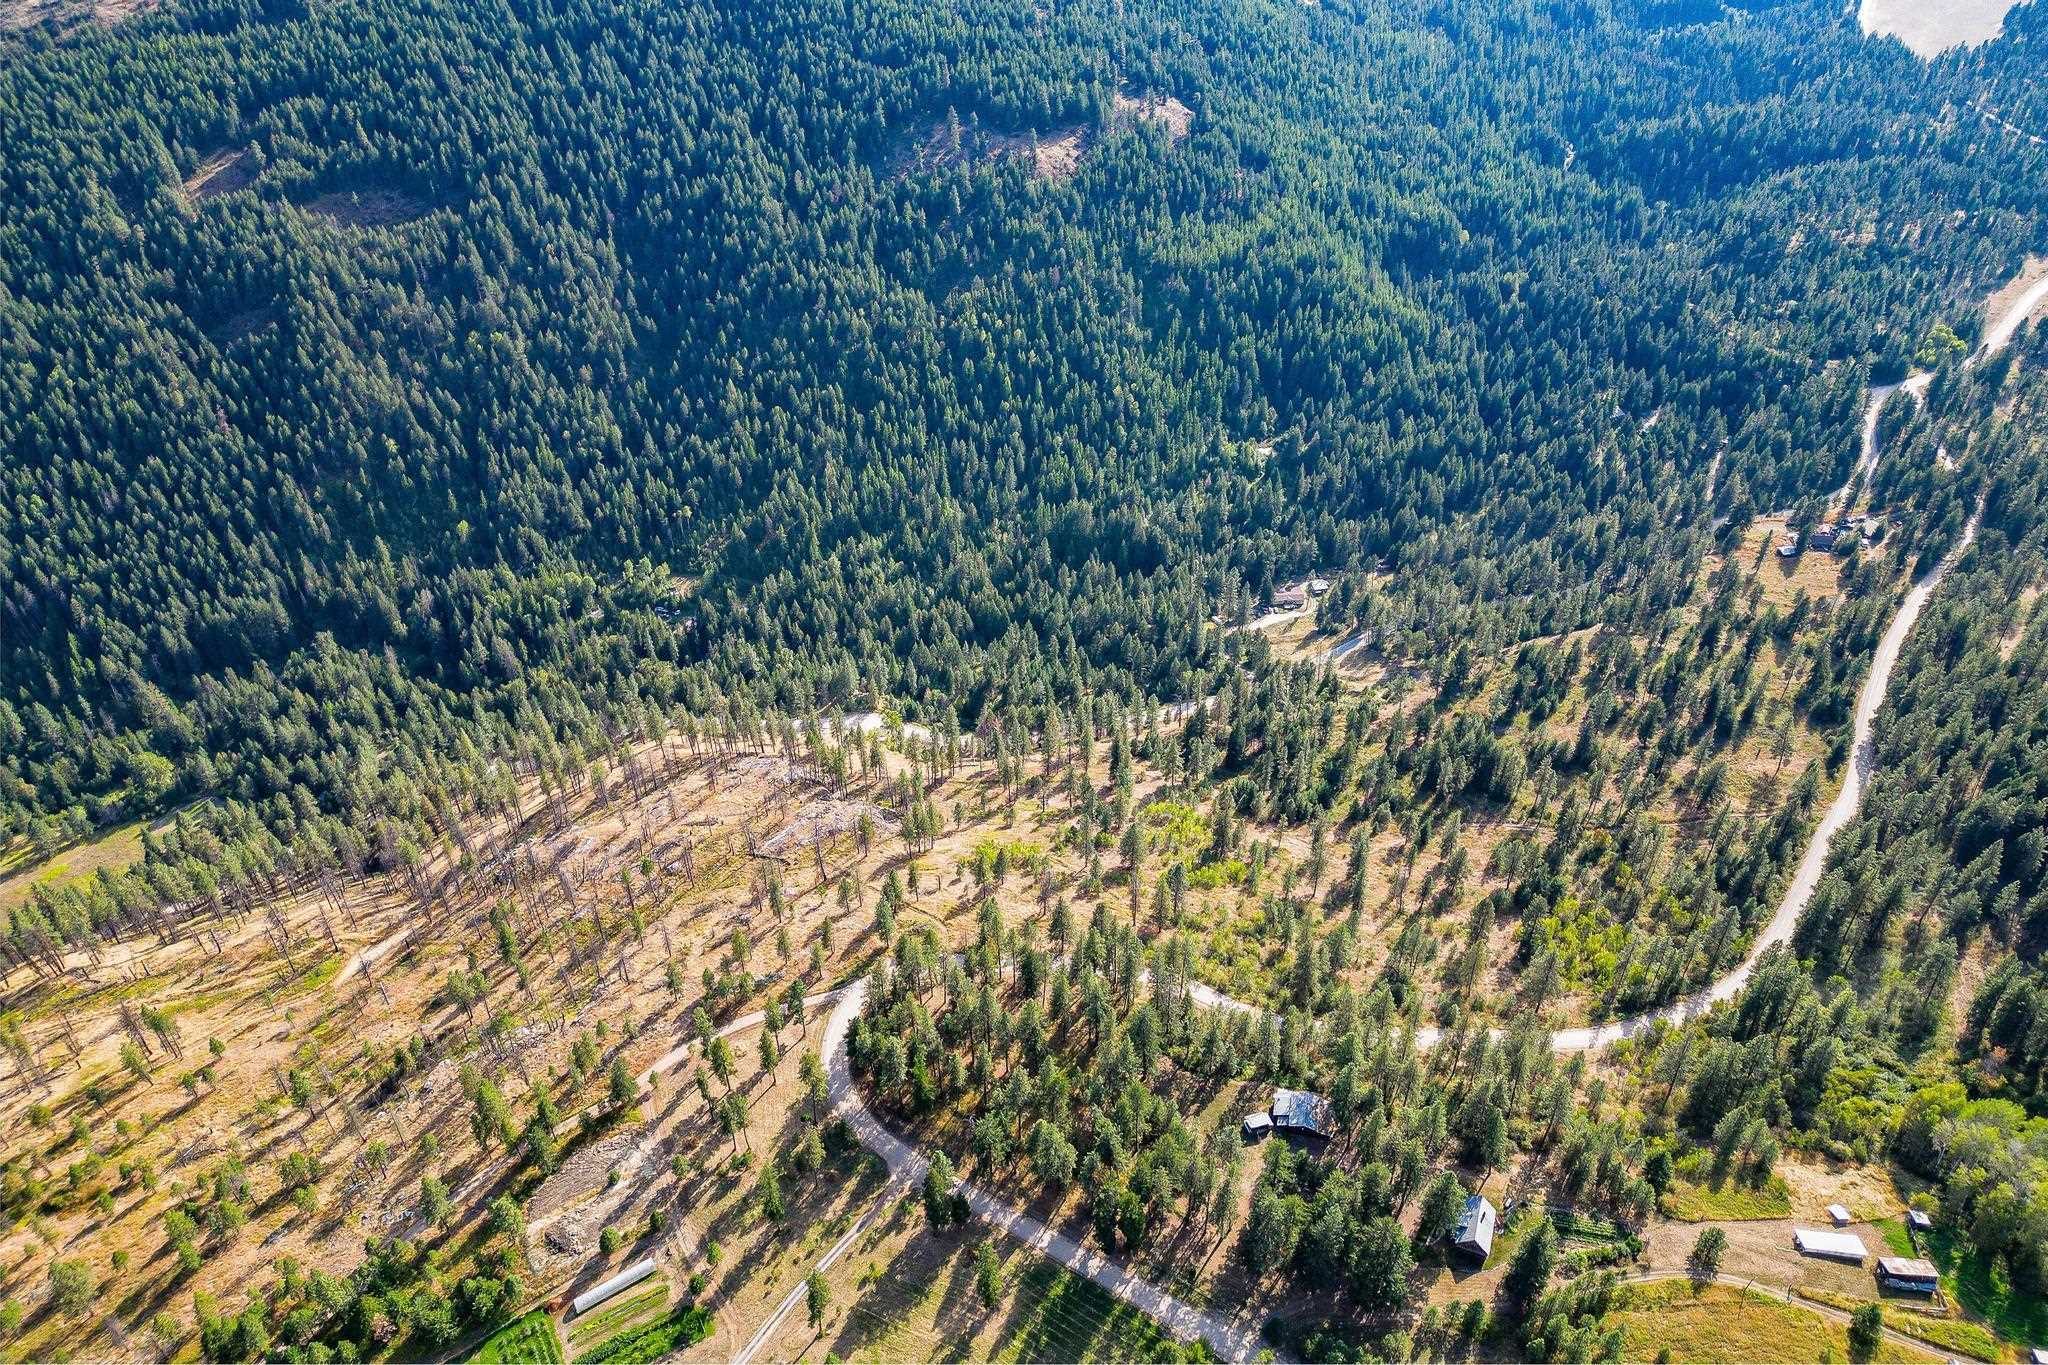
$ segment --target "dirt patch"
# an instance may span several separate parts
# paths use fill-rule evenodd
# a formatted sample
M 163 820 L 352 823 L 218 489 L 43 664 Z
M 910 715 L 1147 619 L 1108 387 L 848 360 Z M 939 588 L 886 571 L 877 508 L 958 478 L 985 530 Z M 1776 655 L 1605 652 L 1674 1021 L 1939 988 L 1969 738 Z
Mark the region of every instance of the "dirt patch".
M 901 139 L 888 157 L 889 170 L 899 179 L 915 173 L 927 174 L 962 165 L 996 162 L 1012 158 L 1028 160 L 1035 179 L 1063 179 L 1075 174 L 1093 142 L 1092 130 L 1083 124 L 1054 129 L 1042 134 L 1033 130 L 1011 133 L 963 126 L 951 119 L 938 121 Z
M 1120 92 L 1114 98 L 1112 115 L 1120 120 L 1156 123 L 1165 127 L 1170 141 L 1177 143 L 1187 136 L 1192 127 L 1193 111 L 1177 98 L 1170 96 L 1148 95 L 1133 98 Z
M 222 150 L 206 159 L 181 186 L 188 201 L 198 203 L 245 188 L 257 178 L 258 170 L 248 150 Z
M 87 21 L 107 26 L 157 7 L 161 0 L 0 0 L 0 32 L 19 31 L 47 23 L 64 30 Z
M 345 227 L 370 228 L 401 224 L 424 216 L 433 206 L 428 200 L 412 192 L 388 186 L 367 186 L 361 188 L 328 192 L 307 202 L 302 206 L 308 214 Z
M 857 830 L 863 814 L 868 817 L 878 834 L 890 830 L 895 822 L 881 807 L 866 802 L 820 799 L 806 803 L 788 823 L 760 843 L 758 852 L 779 857 Z
M 1811 1289 L 1846 1294 L 1868 1294 L 1872 1281 L 1871 1261 L 1861 1265 L 1801 1255 L 1792 1243 L 1795 1228 L 1836 1229 L 1824 1218 L 1808 1218 L 1715 1222 L 1729 1239 L 1720 1270 L 1724 1274 L 1787 1290 Z M 1645 1268 L 1654 1271 L 1681 1271 L 1704 1225 L 1700 1224 L 1653 1222 L 1646 1232 Z M 1887 1254 L 1881 1233 L 1869 1223 L 1854 1223 L 1840 1230 L 1860 1238 L 1870 1257 Z
M 1988 328 L 2015 306 L 2026 293 L 2048 273 L 2048 256 L 2029 256 L 2018 273 L 2006 284 L 1987 298 L 1981 311 L 1984 324 Z M 2048 317 L 2048 296 L 2044 296 L 2028 313 L 2026 321 L 2031 324 Z
M 1874 36 L 1893 35 L 1919 57 L 1931 59 L 1951 47 L 1973 45 L 1994 39 L 2002 33 L 2004 16 L 2016 0 L 1861 0 L 1858 15 L 1862 30 Z
M 649 1181 L 665 1173 L 661 1142 L 637 1125 L 580 1151 L 536 1190 L 529 1205 L 530 1254 L 538 1264 L 549 1265 L 558 1257 L 571 1264 L 587 1258 L 605 1228 L 628 1199 L 637 1199 Z

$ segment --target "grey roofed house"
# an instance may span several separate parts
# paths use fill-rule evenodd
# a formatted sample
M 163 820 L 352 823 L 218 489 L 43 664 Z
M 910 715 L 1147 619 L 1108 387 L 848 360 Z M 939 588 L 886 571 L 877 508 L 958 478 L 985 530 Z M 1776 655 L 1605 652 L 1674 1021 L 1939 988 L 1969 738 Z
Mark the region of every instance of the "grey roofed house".
M 1931 1215 L 1921 1210 L 1908 1210 L 1906 1216 L 1907 1223 L 1912 1229 L 1922 1231 L 1931 1230 L 1934 1224 Z
M 1881 1257 L 1878 1262 L 1877 1278 L 1884 1287 L 1895 1290 L 1932 1295 L 1939 1289 L 1939 1272 L 1930 1261 L 1915 1258 Z
M 1300 1090 L 1276 1089 L 1269 1112 L 1274 1127 L 1283 1132 L 1326 1139 L 1333 1135 L 1334 1127 L 1328 1101 L 1315 1093 Z
M 1269 1114 L 1262 1112 L 1254 1112 L 1245 1116 L 1241 1124 L 1241 1131 L 1244 1138 L 1249 1141 L 1261 1140 L 1272 1132 L 1273 1124 Z
M 1484 1260 L 1490 1253 L 1497 1217 L 1495 1207 L 1482 1195 L 1475 1194 L 1468 1197 L 1452 1236 L 1453 1245 L 1460 1251 Z
M 2048 1349 L 2036 1347 L 2030 1350 L 2030 1359 L 2033 1365 L 2048 1365 Z

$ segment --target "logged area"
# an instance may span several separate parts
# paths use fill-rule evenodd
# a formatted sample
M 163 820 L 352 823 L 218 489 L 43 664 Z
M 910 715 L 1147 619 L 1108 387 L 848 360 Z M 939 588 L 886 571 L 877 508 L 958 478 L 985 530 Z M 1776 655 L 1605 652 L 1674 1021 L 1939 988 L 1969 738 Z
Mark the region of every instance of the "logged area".
M 2048 164 L 2040 2 L 1902 46 L 1832 3 L 1502 5 L 1496 0 L 795 0 L 791 4 L 225 0 L 101 9 L 16 3 L 0 12 L 0 1055 L 0 1360 L 518 1362 L 1026 1360 L 2023 1360 L 2048 1331 Z

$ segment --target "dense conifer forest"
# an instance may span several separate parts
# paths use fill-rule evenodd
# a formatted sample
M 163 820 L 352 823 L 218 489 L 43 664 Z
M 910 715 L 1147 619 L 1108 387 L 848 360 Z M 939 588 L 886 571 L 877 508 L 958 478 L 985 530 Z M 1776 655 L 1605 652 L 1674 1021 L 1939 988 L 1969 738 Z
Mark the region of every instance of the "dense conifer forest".
M 209 792 L 350 812 L 402 762 L 576 695 L 802 711 L 879 696 L 924 715 L 1044 707 L 1093 687 L 1172 698 L 1207 691 L 1219 658 L 1200 626 L 1305 569 L 1389 568 L 1393 596 L 1429 639 L 1501 642 L 1665 605 L 1706 534 L 1708 469 L 1724 450 L 1713 506 L 1743 517 L 1823 486 L 1848 467 L 1863 374 L 1901 368 L 1938 318 L 1969 329 L 1972 301 L 2040 240 L 2040 150 L 1960 115 L 1976 91 L 2025 65 L 2017 42 L 1928 70 L 1813 4 L 1700 21 L 1683 8 L 1228 4 L 1091 6 L 578 7 L 348 5 L 178 8 L 108 30 L 16 37 L 4 57 L 4 338 L 5 820 L 42 840 Z M 1074 132 L 1085 150 L 1069 173 L 989 149 Z M 1134 114 L 1136 97 L 1180 100 L 1184 126 Z

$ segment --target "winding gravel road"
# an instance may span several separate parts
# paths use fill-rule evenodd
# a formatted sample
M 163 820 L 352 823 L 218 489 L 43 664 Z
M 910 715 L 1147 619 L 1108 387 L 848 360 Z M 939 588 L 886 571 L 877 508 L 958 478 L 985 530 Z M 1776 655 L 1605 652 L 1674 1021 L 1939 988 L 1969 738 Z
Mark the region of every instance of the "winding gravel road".
M 1854 712 L 1852 757 L 1844 782 L 1816 828 L 1778 906 L 1741 965 L 1700 992 L 1661 1009 L 1609 1023 L 1556 1030 L 1550 1042 L 1556 1052 L 1586 1052 L 1636 1034 L 1660 1022 L 1683 1022 L 1740 993 L 1766 949 L 1788 940 L 1819 882 L 1833 838 L 1856 815 L 1874 764 L 1873 728 L 1903 645 L 1937 586 L 1976 538 L 1981 507 L 1957 545 L 1909 590 L 1879 642 Z M 1082 1246 L 969 1179 L 958 1186 L 975 1216 L 1152 1316 L 1182 1341 L 1200 1336 L 1223 1360 L 1248 1361 L 1262 1346 L 1252 1329 L 1187 1303 L 1098 1251 Z M 840 990 L 822 1042 L 833 1110 L 888 1167 L 891 1179 L 874 1204 L 816 1263 L 821 1271 L 836 1263 L 888 1205 L 920 1186 L 929 1167 L 925 1156 L 887 1128 L 867 1104 L 849 1069 L 845 1035 L 866 1001 L 866 979 Z M 2048 297 L 2048 277 L 2024 292 L 1990 328 L 1970 364 L 2007 345 L 2029 312 Z M 1873 389 L 1864 413 L 1861 457 L 1834 503 L 1844 503 L 1878 462 L 1877 417 L 1894 386 Z M 737 1365 L 748 1365 L 804 1299 L 804 1283 L 798 1282 L 737 1356 Z M 1195 1002 L 1208 1008 L 1252 1013 L 1257 1008 L 1197 983 L 1190 988 Z M 1332 663 L 1365 642 L 1362 635 L 1332 647 L 1322 659 Z M 1902 385 L 1919 397 L 1931 377 L 1916 373 Z M 1433 1027 L 1417 1031 L 1417 1046 L 1434 1046 L 1441 1032 Z M 1265 627 L 1296 618 L 1292 613 L 1272 613 L 1252 625 Z M 1170 718 L 1192 714 L 1194 702 L 1164 709 Z

